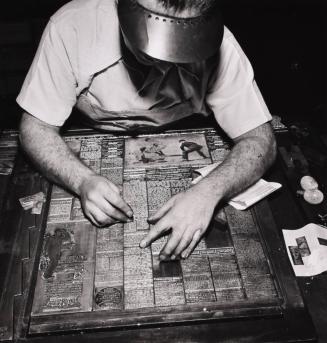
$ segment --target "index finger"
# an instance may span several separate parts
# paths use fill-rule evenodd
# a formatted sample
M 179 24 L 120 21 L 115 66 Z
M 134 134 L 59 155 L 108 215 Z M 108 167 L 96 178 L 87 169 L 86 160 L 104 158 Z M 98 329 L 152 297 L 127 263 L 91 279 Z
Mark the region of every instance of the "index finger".
M 170 227 L 164 220 L 160 220 L 158 223 L 151 228 L 148 234 L 140 243 L 140 247 L 143 248 L 147 247 L 149 245 L 155 240 L 163 233 L 169 230 L 171 228 Z
M 157 222 L 159 220 L 169 211 L 172 206 L 173 200 L 173 198 L 170 198 L 165 204 L 158 209 L 156 213 L 148 218 L 148 222 L 152 224 L 153 223 Z

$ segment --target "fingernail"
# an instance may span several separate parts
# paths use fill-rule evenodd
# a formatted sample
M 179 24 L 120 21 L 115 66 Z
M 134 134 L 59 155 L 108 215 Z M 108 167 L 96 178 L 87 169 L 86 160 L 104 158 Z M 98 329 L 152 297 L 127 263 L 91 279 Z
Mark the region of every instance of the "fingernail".
M 165 260 L 165 256 L 163 255 L 159 255 L 159 259 L 160 261 L 164 261 Z
M 181 256 L 183 259 L 187 257 L 187 253 L 182 253 Z
M 127 215 L 129 218 L 133 217 L 133 213 L 134 212 L 130 211 L 128 213 L 127 211 Z
M 145 248 L 146 246 L 146 241 L 141 241 L 139 245 L 140 247 L 141 248 Z
M 171 260 L 175 260 L 176 258 L 175 254 L 174 256 L 173 254 L 171 257 Z

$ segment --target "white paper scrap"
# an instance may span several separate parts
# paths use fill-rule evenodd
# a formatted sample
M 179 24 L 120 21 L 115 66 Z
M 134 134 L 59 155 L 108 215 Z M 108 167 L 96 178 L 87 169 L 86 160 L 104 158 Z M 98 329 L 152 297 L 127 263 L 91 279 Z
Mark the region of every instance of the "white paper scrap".
M 42 192 L 38 192 L 38 193 L 24 197 L 19 199 L 19 201 L 24 210 L 28 210 L 38 206 L 39 209 L 40 207 L 40 205 L 36 205 L 40 202 L 43 203 L 46 201 L 45 198 L 45 194 Z
M 231 199 L 228 203 L 232 206 L 238 210 L 244 210 L 256 203 L 275 191 L 282 187 L 282 185 L 278 183 L 272 182 L 268 182 L 262 179 L 259 180 L 259 181 L 238 195 Z M 215 163 L 202 168 L 197 170 L 194 172 L 200 175 L 192 181 L 192 184 L 196 184 L 203 178 L 216 168 L 220 163 Z
M 261 179 L 256 183 L 250 187 L 246 190 L 230 200 L 228 203 L 235 208 L 239 210 L 244 210 L 256 203 L 277 190 L 283 186 L 278 183 L 272 182 L 268 182 L 262 179 Z
M 317 275 L 327 270 L 327 227 L 326 227 L 311 223 L 298 230 L 283 230 L 283 233 L 288 256 L 296 276 L 303 276 L 308 277 Z

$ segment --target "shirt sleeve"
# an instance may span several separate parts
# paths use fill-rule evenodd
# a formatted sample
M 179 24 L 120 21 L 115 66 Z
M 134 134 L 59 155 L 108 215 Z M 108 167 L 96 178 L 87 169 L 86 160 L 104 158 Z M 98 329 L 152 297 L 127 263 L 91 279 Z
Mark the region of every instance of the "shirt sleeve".
M 224 39 L 220 51 L 220 59 L 217 73 L 209 90 L 206 99 L 207 103 L 212 110 L 218 123 L 225 132 L 233 139 L 271 120 L 271 116 L 262 96 L 256 84 L 252 67 L 248 59 L 232 34 L 226 29 Z
M 22 109 L 39 119 L 51 125 L 62 126 L 71 113 L 72 109 L 76 102 L 76 80 L 63 41 L 58 33 L 54 23 L 50 21 L 45 30 L 33 62 L 20 92 L 17 98 L 17 102 Z

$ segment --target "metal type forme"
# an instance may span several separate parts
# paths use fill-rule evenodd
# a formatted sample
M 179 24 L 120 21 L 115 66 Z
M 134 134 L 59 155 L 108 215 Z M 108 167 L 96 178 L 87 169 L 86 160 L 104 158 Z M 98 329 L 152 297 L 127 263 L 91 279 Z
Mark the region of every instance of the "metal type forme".
M 118 11 L 121 28 L 124 38 L 134 51 L 140 51 L 153 58 L 174 63 L 190 63 L 202 61 L 214 55 L 219 49 L 223 38 L 224 28 L 222 18 L 218 6 L 215 6 L 207 12 L 199 16 L 190 18 L 180 18 L 165 16 L 154 12 L 141 6 L 136 0 L 120 0 L 118 4 Z
M 280 192 L 274 203 L 264 200 L 245 212 L 226 207 L 209 229 L 189 259 L 160 263 L 157 255 L 166 241 L 164 237 L 153 243 L 151 249 L 141 250 L 137 244 L 148 229 L 147 214 L 156 210 L 163 200 L 189 187 L 193 168 L 209 163 L 208 158 L 195 155 L 188 161 L 183 159 L 179 140 L 192 141 L 205 146 L 205 154 L 215 161 L 213 151 L 225 149 L 226 144 L 214 129 L 208 129 L 172 131 L 157 135 L 143 135 L 138 137 L 101 135 L 86 131 L 75 131 L 65 139 L 71 143 L 77 140 L 81 144 L 72 144 L 85 162 L 102 160 L 100 171 L 109 169 L 108 159 L 112 170 L 118 166 L 125 197 L 138 210 L 134 213 L 136 220 L 119 226 L 97 230 L 81 216 L 72 215 L 74 209 L 81 209 L 79 202 L 58 186 L 52 186 L 26 165 L 22 155 L 18 156 L 1 218 L 0 243 L 6 242 L 9 252 L 2 253 L 4 278 L 0 278 L 0 342 L 56 343 L 59 336 L 62 343 L 79 342 L 179 342 L 248 341 L 253 343 L 315 341 L 314 328 L 303 301 L 277 230 L 285 225 L 285 216 L 274 216 L 271 209 L 275 209 L 274 213 L 280 213 L 280 198 L 298 215 L 289 217 L 292 224 L 294 219 L 305 220 L 287 192 Z M 23 210 L 17 199 L 27 194 L 36 194 L 42 191 L 48 199 L 39 216 Z M 153 143 L 169 147 L 168 151 L 163 148 L 165 163 L 159 158 L 151 163 L 140 160 L 136 152 L 145 146 L 151 147 Z M 71 213 L 68 219 L 66 203 L 69 197 Z M 280 220 L 277 227 L 275 219 Z M 64 215 L 60 218 L 60 209 Z

